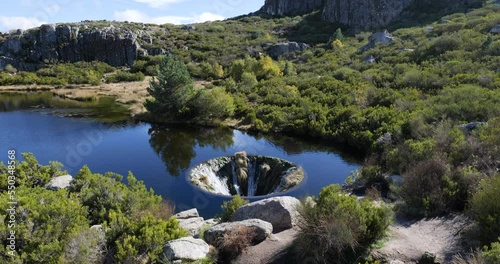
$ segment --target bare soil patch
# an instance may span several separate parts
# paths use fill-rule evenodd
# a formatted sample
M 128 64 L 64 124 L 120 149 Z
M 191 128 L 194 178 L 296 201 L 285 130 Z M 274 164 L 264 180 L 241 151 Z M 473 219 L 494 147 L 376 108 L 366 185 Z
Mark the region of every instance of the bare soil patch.
M 404 263 L 417 263 L 418 261 L 425 252 L 429 252 L 435 255 L 437 260 L 441 263 L 449 263 L 452 259 L 454 255 L 467 252 L 464 242 L 463 236 L 470 225 L 469 221 L 463 215 L 452 215 L 446 217 L 430 218 L 414 221 L 403 219 L 398 219 L 394 224 L 390 226 L 388 241 L 379 249 L 373 251 L 372 255 L 377 259 L 385 260 L 390 263 L 396 261 L 400 261 Z

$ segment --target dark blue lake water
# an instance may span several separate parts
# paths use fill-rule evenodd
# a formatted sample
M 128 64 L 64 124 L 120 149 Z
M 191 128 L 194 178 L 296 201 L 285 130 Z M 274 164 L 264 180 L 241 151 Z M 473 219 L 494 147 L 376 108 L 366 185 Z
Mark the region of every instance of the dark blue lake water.
M 186 174 L 192 166 L 215 157 L 232 155 L 236 152 L 244 150 L 249 154 L 273 156 L 285 159 L 302 166 L 308 175 L 304 183 L 286 195 L 299 197 L 318 194 L 322 187 L 335 183 L 343 183 L 349 173 L 359 166 L 344 153 L 342 157 L 335 148 L 324 142 L 316 143 L 282 135 L 261 136 L 229 129 L 180 126 L 163 126 L 146 123 L 130 123 L 118 125 L 112 125 L 84 118 L 70 118 L 53 115 L 53 110 L 11 110 L 0 113 L 0 160 L 6 162 L 8 149 L 15 149 L 17 153 L 32 152 L 42 165 L 52 160 L 62 162 L 69 173 L 75 175 L 84 164 L 88 165 L 93 172 L 102 173 L 110 171 L 125 175 L 130 171 L 163 198 L 175 202 L 177 211 L 196 207 L 204 217 L 210 217 L 219 212 L 221 203 L 227 199 L 200 191 L 189 184 L 186 179 Z

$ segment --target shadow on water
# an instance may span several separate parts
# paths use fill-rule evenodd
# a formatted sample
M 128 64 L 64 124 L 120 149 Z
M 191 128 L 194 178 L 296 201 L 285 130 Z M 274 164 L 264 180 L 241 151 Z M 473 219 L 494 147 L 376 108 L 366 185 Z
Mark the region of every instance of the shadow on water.
M 224 151 L 233 144 L 233 133 L 231 129 L 223 128 L 206 128 L 186 126 L 171 126 L 153 125 L 148 132 L 150 139 L 149 141 L 153 149 L 166 165 L 169 174 L 176 177 L 189 168 L 192 160 L 196 155 L 195 148 L 197 145 L 201 147 L 209 146 L 216 150 L 218 149 Z
M 56 96 L 51 92 L 29 92 L 27 93 L 0 93 L 0 112 L 5 112 L 23 110 L 49 110 L 51 114 L 58 116 L 71 117 L 81 117 L 90 118 L 100 122 L 121 122 L 129 120 L 130 116 L 126 106 L 116 103 L 113 97 L 100 97 L 95 100 L 83 101 L 79 101 L 63 98 Z

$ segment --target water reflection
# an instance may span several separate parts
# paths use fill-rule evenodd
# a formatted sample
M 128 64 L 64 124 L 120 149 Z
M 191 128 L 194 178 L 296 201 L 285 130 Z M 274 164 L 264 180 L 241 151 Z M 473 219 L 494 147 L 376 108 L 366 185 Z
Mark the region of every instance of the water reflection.
M 152 148 L 162 160 L 166 166 L 169 174 L 176 177 L 189 168 L 192 160 L 196 156 L 195 146 L 205 147 L 209 146 L 215 149 L 224 151 L 233 144 L 233 130 L 222 128 L 205 128 L 181 126 L 173 127 L 169 126 L 153 125 L 148 132 L 150 136 L 149 142 Z
M 0 112 L 5 112 L 30 109 L 38 110 L 43 109 L 50 109 L 52 115 L 71 117 L 88 117 L 103 122 L 115 122 L 124 121 L 130 119 L 130 116 L 126 107 L 115 102 L 114 98 L 108 97 L 100 97 L 96 100 L 84 101 L 80 101 L 65 99 L 55 96 L 50 92 L 29 92 L 27 93 L 0 93 Z

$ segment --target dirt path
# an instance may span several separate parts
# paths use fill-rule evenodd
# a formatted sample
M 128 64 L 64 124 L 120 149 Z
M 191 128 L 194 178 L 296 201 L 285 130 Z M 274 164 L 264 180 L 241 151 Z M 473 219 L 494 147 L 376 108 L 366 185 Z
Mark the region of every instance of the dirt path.
M 378 259 L 384 259 L 389 262 L 398 260 L 404 263 L 417 263 L 418 261 L 425 252 L 433 253 L 441 263 L 448 263 L 456 253 L 463 253 L 462 239 L 462 235 L 468 223 L 465 217 L 455 215 L 455 216 L 418 220 L 420 221 L 411 221 L 400 219 L 395 224 L 390 227 L 389 239 L 382 248 L 376 250 L 371 254 Z

